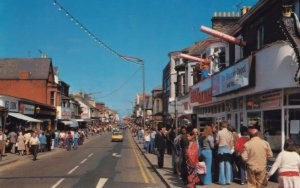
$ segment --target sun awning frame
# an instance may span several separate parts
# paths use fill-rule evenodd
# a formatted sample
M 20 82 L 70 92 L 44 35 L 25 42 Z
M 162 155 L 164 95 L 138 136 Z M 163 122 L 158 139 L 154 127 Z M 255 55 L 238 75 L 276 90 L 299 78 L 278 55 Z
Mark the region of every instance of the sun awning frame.
M 27 122 L 32 122 L 39 123 L 43 122 L 43 121 L 36 119 L 33 118 L 20 113 L 9 112 L 8 115 L 18 119 L 20 119 Z

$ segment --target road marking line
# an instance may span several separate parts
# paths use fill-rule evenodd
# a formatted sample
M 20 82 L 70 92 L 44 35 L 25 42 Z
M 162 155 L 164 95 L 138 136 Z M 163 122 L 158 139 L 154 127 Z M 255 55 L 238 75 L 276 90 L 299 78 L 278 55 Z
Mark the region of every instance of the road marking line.
M 108 179 L 109 178 L 100 178 L 96 186 L 96 188 L 102 188 L 105 184 Z
M 51 187 L 52 188 L 56 188 L 58 186 L 60 186 L 58 185 L 64 181 L 64 178 L 61 178 L 58 182 Z
M 88 159 L 89 158 L 95 154 L 93 153 L 92 153 L 88 155 Z
M 139 167 L 142 175 L 144 179 L 145 184 L 146 183 L 149 183 L 148 177 L 147 177 L 141 164 L 140 160 L 137 155 L 136 151 L 135 151 L 132 139 L 130 139 L 130 141 L 131 147 L 134 153 Z
M 72 170 L 71 169 L 68 173 L 68 175 L 69 175 L 75 171 L 79 166 L 74 167 Z
M 156 182 L 153 176 L 150 172 L 142 158 L 141 154 L 139 154 L 139 149 L 138 151 L 136 144 L 135 146 L 134 144 L 135 148 L 134 150 L 136 151 L 138 157 L 139 157 L 142 164 L 148 176 L 148 178 L 149 176 L 153 184 L 156 184 Z
M 87 160 L 87 158 L 84 159 L 84 160 L 79 163 L 82 164 L 86 162 Z
M 138 151 L 136 152 L 139 154 L 137 154 L 141 161 L 143 165 L 148 176 L 148 178 L 149 176 L 153 184 L 156 184 L 156 182 L 153 176 L 150 172 L 142 158 L 142 157 L 138 152 Z

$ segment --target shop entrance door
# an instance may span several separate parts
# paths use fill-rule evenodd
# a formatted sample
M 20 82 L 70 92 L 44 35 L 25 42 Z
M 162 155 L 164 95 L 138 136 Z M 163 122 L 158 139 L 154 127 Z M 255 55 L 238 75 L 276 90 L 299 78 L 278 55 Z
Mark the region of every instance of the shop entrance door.
M 285 122 L 286 126 L 285 127 L 286 137 L 289 138 L 293 139 L 296 143 L 298 145 L 300 145 L 300 108 L 295 108 L 297 109 L 286 109 L 285 114 L 287 122 Z
M 278 153 L 281 151 L 282 143 L 282 134 L 281 117 L 281 109 L 277 110 L 263 111 L 263 134 L 266 140 L 270 145 L 272 150 L 274 153 Z

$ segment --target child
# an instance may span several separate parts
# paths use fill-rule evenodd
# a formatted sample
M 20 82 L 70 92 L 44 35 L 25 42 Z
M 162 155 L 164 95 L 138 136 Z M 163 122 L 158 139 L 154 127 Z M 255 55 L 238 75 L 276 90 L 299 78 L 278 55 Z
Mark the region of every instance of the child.
M 201 155 L 198 157 L 198 161 L 199 161 L 196 167 L 196 171 L 200 180 L 200 185 L 203 185 L 204 175 L 205 173 L 206 175 L 206 166 L 205 164 L 203 155 Z

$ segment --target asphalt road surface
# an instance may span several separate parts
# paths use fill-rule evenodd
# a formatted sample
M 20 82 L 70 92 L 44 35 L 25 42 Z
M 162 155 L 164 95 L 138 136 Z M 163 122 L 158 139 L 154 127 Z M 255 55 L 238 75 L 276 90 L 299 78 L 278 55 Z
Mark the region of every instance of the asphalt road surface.
M 62 149 L 55 152 L 49 152 L 45 155 L 39 155 L 37 161 L 33 161 L 29 158 L 18 162 L 0 167 L 0 187 L 7 188 L 66 188 L 70 187 L 79 188 L 127 188 L 149 188 L 154 187 L 161 188 L 166 187 L 155 173 L 141 154 L 127 130 L 124 134 L 124 142 L 111 142 L 111 133 L 90 137 L 90 139 L 76 151 L 66 151 Z

